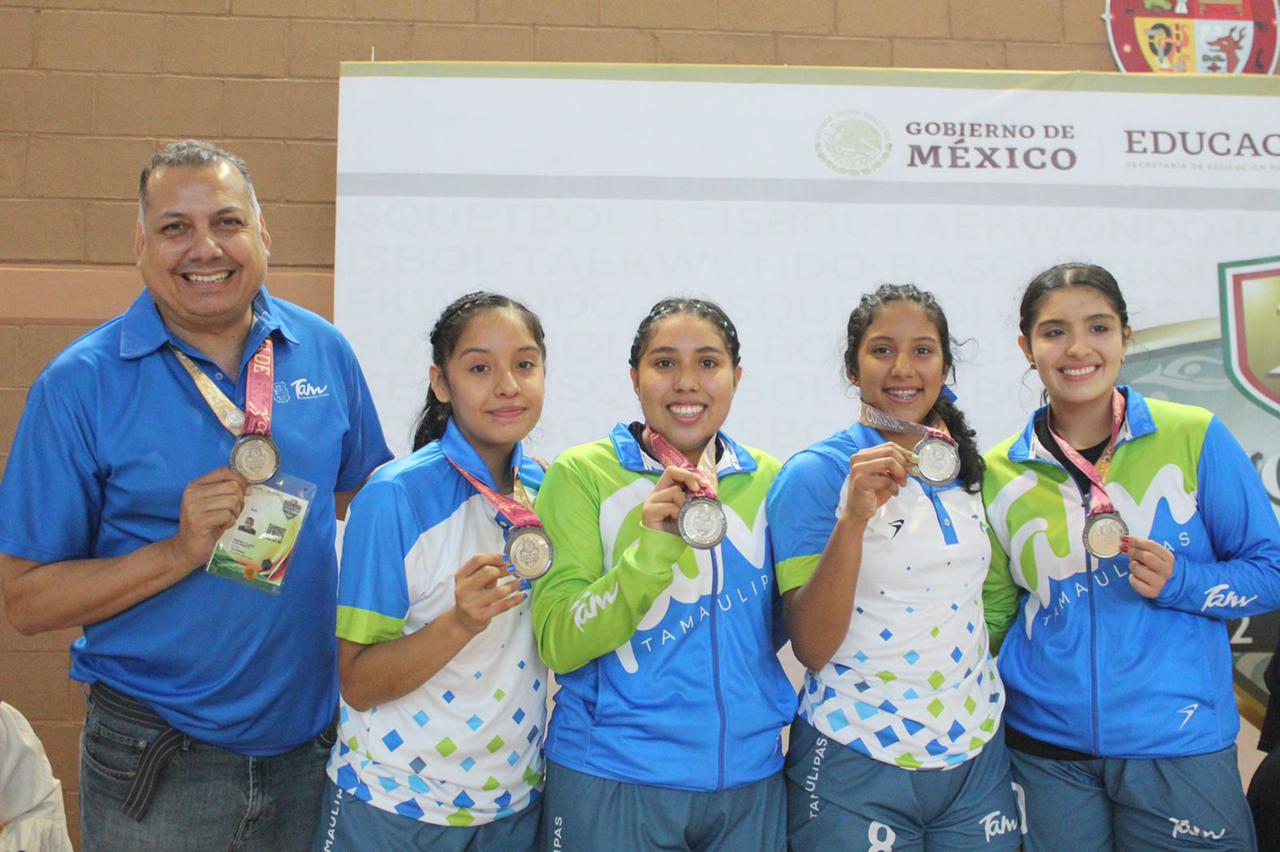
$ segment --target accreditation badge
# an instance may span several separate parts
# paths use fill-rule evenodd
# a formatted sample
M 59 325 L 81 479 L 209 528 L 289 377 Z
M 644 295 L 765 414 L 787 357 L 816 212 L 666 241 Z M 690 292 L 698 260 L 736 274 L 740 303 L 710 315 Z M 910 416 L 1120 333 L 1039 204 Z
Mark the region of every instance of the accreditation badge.
M 272 595 L 279 594 L 286 578 L 292 555 L 316 490 L 315 484 L 278 472 L 268 481 L 252 485 L 241 513 L 233 525 L 220 537 L 206 566 L 206 571 L 213 575 L 243 583 Z

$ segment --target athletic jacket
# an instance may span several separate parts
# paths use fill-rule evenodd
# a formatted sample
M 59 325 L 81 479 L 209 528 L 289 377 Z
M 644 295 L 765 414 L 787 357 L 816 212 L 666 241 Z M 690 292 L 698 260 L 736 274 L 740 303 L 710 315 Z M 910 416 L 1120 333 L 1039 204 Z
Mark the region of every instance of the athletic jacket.
M 772 638 L 777 594 L 766 528 L 765 498 L 779 467 L 777 460 L 720 435 L 719 496 L 729 522 L 726 541 L 709 551 L 693 550 L 677 535 L 641 527 L 642 505 L 663 470 L 661 465 L 644 453 L 626 425 L 618 424 L 608 438 L 565 451 L 547 471 L 536 508 L 555 544 L 553 570 L 534 584 L 533 616 L 540 653 L 561 684 L 546 743 L 547 758 L 570 769 L 619 781 L 697 791 L 721 790 L 755 782 L 780 771 L 782 764 L 781 731 L 795 713 L 796 699 L 776 656 Z
M 999 654 L 999 670 L 1007 690 L 1006 718 L 1011 726 L 1045 742 L 1100 756 L 1156 758 L 1210 753 L 1233 745 L 1239 729 L 1226 620 L 1260 613 L 1280 607 L 1280 528 L 1253 465 L 1223 423 L 1205 409 L 1145 398 L 1133 389 L 1122 387 L 1128 399 L 1126 417 L 1107 477 L 1107 492 L 1132 534 L 1162 543 L 1176 555 L 1173 574 L 1156 600 L 1141 598 L 1128 582 L 1128 555 L 1099 560 L 1086 553 L 1082 541 L 1088 498 L 1034 435 L 1035 413 L 1025 429 L 988 452 L 983 494 L 994 541 L 992 567 L 984 588 L 987 621 L 995 645 L 1008 632 Z

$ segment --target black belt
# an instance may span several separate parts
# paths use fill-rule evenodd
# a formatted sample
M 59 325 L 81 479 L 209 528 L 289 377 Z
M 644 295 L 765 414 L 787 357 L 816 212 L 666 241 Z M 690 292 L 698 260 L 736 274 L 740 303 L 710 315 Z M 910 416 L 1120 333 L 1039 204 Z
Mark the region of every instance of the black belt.
M 161 729 L 161 733 L 143 748 L 139 766 L 122 805 L 122 811 L 132 819 L 140 821 L 149 807 L 161 772 L 177 751 L 197 741 L 174 728 L 146 704 L 121 693 L 97 681 L 90 686 L 90 698 L 94 703 L 113 715 L 141 725 Z M 332 747 L 337 738 L 336 718 L 315 740 L 326 749 Z
M 123 694 L 101 683 L 93 683 L 90 688 L 90 699 L 110 714 L 141 725 L 162 729 L 161 733 L 144 747 L 136 773 L 121 807 L 126 816 L 139 821 L 143 818 L 150 805 L 161 772 L 176 752 L 190 740 L 187 736 L 174 728 L 146 704 Z

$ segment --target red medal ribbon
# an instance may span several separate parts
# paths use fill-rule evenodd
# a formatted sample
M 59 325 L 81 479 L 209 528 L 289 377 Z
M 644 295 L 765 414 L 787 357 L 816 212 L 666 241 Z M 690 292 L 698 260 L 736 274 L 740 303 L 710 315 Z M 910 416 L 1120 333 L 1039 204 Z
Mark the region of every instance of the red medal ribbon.
M 1046 412 L 1046 425 L 1050 434 L 1064 455 L 1087 477 L 1091 484 L 1089 515 L 1115 512 L 1114 506 L 1106 492 L 1103 482 L 1103 478 L 1113 456 L 1121 427 L 1125 416 L 1125 398 L 1119 390 L 1113 389 L 1111 433 L 1110 439 L 1096 466 L 1083 457 L 1079 452 L 1057 434 L 1052 427 L 1049 412 Z
M 957 446 L 957 442 L 946 432 L 927 425 L 904 420 L 880 410 L 863 401 L 862 406 L 864 416 L 870 425 L 892 431 L 913 434 L 921 434 L 944 441 L 953 446 Z
M 272 338 L 268 335 L 250 360 L 246 380 L 245 420 L 241 432 L 242 436 L 252 434 L 270 436 L 272 425 L 272 412 L 274 393 L 274 352 Z
M 500 494 L 467 471 L 446 454 L 448 460 L 462 476 L 504 516 L 510 521 L 514 528 L 525 527 L 543 527 L 542 523 L 533 510 L 514 499 Z M 516 476 L 517 489 L 520 488 L 517 469 Z
M 692 471 L 701 472 L 699 467 L 691 463 L 685 455 L 666 439 L 646 424 L 643 431 L 644 439 L 655 458 L 665 466 L 673 466 Z M 690 497 L 700 497 L 712 500 L 718 499 L 716 493 L 710 486 L 694 491 L 688 491 Z

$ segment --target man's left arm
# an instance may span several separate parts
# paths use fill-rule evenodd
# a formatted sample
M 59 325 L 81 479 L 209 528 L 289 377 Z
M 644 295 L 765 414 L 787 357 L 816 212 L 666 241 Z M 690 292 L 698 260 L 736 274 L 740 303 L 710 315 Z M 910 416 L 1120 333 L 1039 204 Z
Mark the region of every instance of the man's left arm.
M 374 402 L 357 359 L 344 340 L 347 360 L 347 375 L 346 379 L 348 416 L 349 427 L 342 440 L 342 456 L 334 492 L 336 517 L 340 520 L 345 519 L 349 505 L 374 470 L 391 459 L 392 455 L 386 444 Z

